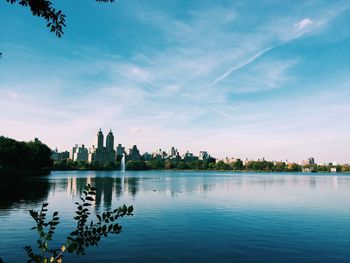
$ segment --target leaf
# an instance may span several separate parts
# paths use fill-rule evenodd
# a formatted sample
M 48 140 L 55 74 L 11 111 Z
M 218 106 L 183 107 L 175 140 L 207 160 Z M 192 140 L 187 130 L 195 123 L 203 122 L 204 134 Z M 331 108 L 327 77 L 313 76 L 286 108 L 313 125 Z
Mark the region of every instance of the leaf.
M 43 202 L 42 207 L 47 207 L 49 203 L 44 203 Z
M 56 211 L 53 213 L 53 217 L 57 216 L 58 215 L 58 211 Z
M 87 195 L 86 200 L 90 201 L 94 201 L 94 199 L 92 197 L 88 196 Z
M 133 206 L 129 206 L 127 210 L 128 213 L 132 213 L 133 211 Z
M 71 231 L 70 235 L 77 235 L 78 233 L 78 231 L 76 230 L 72 232 Z

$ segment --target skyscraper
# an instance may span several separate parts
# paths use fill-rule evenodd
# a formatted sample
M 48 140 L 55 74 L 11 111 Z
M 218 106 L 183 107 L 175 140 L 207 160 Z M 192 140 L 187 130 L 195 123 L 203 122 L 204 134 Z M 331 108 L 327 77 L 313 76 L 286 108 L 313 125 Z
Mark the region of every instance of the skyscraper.
M 102 164 L 106 164 L 115 162 L 116 158 L 116 152 L 114 149 L 114 136 L 111 130 L 110 131 L 106 137 L 106 145 L 104 148 L 104 138 L 101 128 L 97 134 L 97 148 L 92 147 L 89 152 L 89 159 L 88 157 L 89 162 L 96 162 Z
M 110 151 L 114 149 L 114 136 L 111 130 L 110 131 L 107 136 L 106 139 L 106 147 L 107 151 Z
M 98 149 L 102 149 L 103 148 L 103 144 L 104 138 L 101 128 L 100 129 L 97 135 L 97 147 Z

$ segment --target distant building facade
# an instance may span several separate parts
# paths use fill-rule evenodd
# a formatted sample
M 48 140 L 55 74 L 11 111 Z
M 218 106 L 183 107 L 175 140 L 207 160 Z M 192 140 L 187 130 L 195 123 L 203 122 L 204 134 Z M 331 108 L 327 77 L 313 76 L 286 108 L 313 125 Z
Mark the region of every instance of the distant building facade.
M 118 146 L 116 148 L 116 158 L 119 162 L 121 160 L 123 155 L 125 152 L 125 147 L 122 146 L 122 144 L 118 144 Z
M 198 160 L 199 158 L 192 153 L 191 153 L 188 151 L 187 151 L 182 155 L 182 159 L 186 162 L 189 162 Z
M 51 158 L 52 160 L 60 162 L 58 161 L 60 161 L 69 159 L 69 155 L 70 155 L 68 151 L 60 152 L 59 153 L 57 147 L 53 152 L 52 150 Z
M 308 158 L 307 160 L 303 160 L 302 163 L 303 166 L 308 165 L 314 165 L 315 163 L 315 159 L 312 157 Z
M 152 153 L 152 157 L 158 160 L 162 160 L 166 158 L 167 157 L 167 153 L 161 149 L 159 149 L 157 150 Z
M 80 147 L 76 144 L 72 149 L 71 153 L 70 151 L 69 159 L 79 162 L 80 161 L 88 161 L 88 149 L 83 145 Z

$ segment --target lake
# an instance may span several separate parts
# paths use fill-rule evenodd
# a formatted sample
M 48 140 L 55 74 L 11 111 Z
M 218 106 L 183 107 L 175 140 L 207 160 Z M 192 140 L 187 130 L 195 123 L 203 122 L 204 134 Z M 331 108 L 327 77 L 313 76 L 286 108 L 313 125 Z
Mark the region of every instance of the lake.
M 113 209 L 125 204 L 134 206 L 134 216 L 122 218 L 120 222 L 123 227 L 122 233 L 104 238 L 97 248 L 88 248 L 87 255 L 79 257 L 65 254 L 64 262 L 115 262 L 119 261 L 132 262 L 289 262 L 350 262 L 350 176 L 344 175 L 288 173 L 173 172 L 113 172 L 69 171 L 65 172 L 53 172 L 50 176 L 16 181 L 0 180 L 0 257 L 6 262 L 26 262 L 26 255 L 23 246 L 36 244 L 36 232 L 30 229 L 35 223 L 28 213 L 28 209 L 39 208 L 43 202 L 49 202 L 49 211 L 58 211 L 61 219 L 53 244 L 64 245 L 65 237 L 74 227 L 73 219 L 75 208 L 74 202 L 79 200 L 85 185 L 89 183 L 97 188 L 96 202 L 92 209 L 98 212 Z

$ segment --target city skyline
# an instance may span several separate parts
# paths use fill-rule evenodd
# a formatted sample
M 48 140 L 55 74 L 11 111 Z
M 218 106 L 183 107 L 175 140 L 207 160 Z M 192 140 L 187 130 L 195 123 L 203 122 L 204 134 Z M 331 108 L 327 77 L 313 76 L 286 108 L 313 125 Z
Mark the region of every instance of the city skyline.
M 163 159 L 180 159 L 196 158 L 192 160 L 207 160 L 212 159 L 216 161 L 223 161 L 227 163 L 231 163 L 240 160 L 244 162 L 254 161 L 283 162 L 287 164 L 291 164 L 295 163 L 303 165 L 312 165 L 317 164 L 314 157 L 312 156 L 296 162 L 285 159 L 275 160 L 268 160 L 263 156 L 256 159 L 251 159 L 240 156 L 229 156 L 227 155 L 223 158 L 218 158 L 212 155 L 207 151 L 203 149 L 197 153 L 188 150 L 181 152 L 173 145 L 168 148 L 156 148 L 151 151 L 143 151 L 142 149 L 138 149 L 135 144 L 131 147 L 126 147 L 121 141 L 115 144 L 113 131 L 110 128 L 105 141 L 104 140 L 104 135 L 103 131 L 100 127 L 97 132 L 97 136 L 95 139 L 95 144 L 88 145 L 83 143 L 81 144 L 77 143 L 68 149 L 58 149 L 57 147 L 52 151 L 53 159 L 59 161 L 59 160 L 68 159 L 75 161 L 81 161 L 90 163 L 94 161 L 103 164 L 107 164 L 121 159 L 123 155 L 127 156 L 131 160 L 143 160 L 161 157 Z M 337 161 L 327 161 L 329 162 L 319 163 L 320 165 L 327 164 L 338 165 Z
M 61 40 L 49 33 L 44 22 L 19 6 L 10 5 L 5 1 L 0 3 L 0 23 L 10 25 L 3 28 L 0 38 L 0 50 L 3 54 L 0 60 L 0 135 L 27 141 L 37 137 L 53 149 L 68 150 L 75 144 L 93 145 L 96 128 L 114 131 L 115 143 L 129 146 L 136 145 L 144 152 L 151 152 L 158 148 L 167 149 L 175 145 L 181 153 L 187 150 L 196 153 L 205 150 L 219 159 L 226 156 L 253 159 L 286 160 L 298 162 L 313 155 L 319 163 L 333 162 L 350 163 L 350 107 L 348 101 L 350 94 L 350 33 L 347 27 L 350 21 L 350 3 L 346 1 L 326 1 L 298 2 L 255 1 L 236 3 L 229 1 L 142 1 L 121 1 L 108 5 L 64 0 L 56 5 L 67 14 L 67 27 Z

